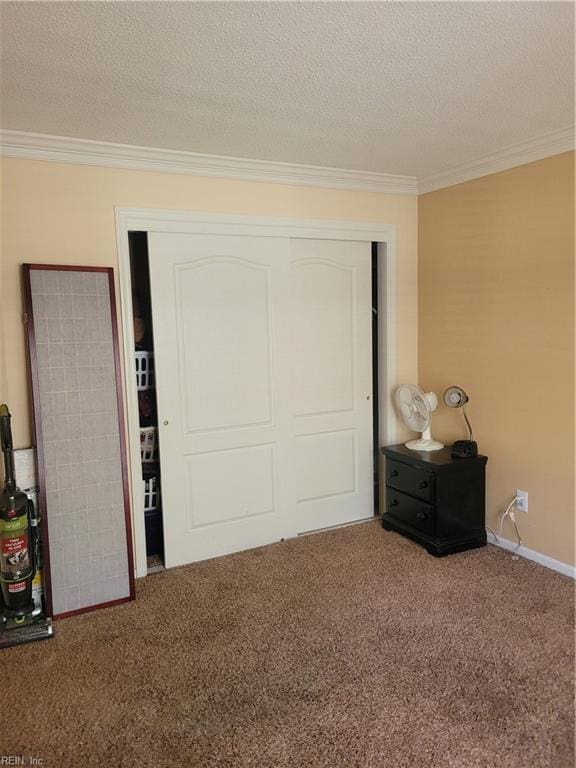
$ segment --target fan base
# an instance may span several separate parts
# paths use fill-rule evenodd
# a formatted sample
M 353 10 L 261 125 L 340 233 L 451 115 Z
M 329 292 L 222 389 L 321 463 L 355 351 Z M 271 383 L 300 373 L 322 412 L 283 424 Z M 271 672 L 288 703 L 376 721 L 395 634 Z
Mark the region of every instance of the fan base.
M 433 439 L 419 439 L 410 441 L 405 444 L 406 447 L 412 450 L 419 451 L 435 451 L 444 448 L 443 444 Z

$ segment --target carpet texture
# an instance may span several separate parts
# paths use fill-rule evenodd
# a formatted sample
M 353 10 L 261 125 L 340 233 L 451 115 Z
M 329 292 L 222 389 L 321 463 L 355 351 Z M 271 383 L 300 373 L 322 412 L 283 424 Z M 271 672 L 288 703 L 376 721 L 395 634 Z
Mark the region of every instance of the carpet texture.
M 57 622 L 55 639 L 0 652 L 0 754 L 42 758 L 42 768 L 116 767 L 283 768 L 569 768 L 574 765 L 574 584 L 567 578 L 490 546 L 437 560 L 412 543 L 372 522 L 305 537 L 151 576 L 139 582 L 136 602 Z

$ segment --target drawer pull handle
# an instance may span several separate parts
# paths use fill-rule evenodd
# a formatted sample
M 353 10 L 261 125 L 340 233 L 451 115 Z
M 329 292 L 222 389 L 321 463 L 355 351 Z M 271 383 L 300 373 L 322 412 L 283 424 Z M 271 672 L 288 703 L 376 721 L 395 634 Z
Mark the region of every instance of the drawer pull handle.
M 427 513 L 421 511 L 416 513 L 416 516 L 418 520 L 426 520 L 428 516 Z
M 398 506 L 398 499 L 395 498 L 390 501 L 390 506 L 393 507 Z
M 391 469 L 390 476 L 393 477 L 397 477 L 398 475 L 398 470 L 394 469 L 392 471 Z
M 426 489 L 428 486 L 428 482 L 426 481 L 421 481 L 419 484 L 419 488 L 422 489 Z

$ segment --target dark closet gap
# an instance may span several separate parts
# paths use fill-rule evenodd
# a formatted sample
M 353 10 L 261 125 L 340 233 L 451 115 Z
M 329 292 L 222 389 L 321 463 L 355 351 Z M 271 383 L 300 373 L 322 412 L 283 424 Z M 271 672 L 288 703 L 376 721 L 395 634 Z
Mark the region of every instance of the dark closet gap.
M 372 327 L 372 395 L 373 417 L 373 484 L 374 514 L 379 515 L 379 458 L 380 454 L 379 437 L 379 359 L 378 334 L 378 242 L 372 242 L 371 249 Z
M 129 232 L 129 241 L 135 347 L 134 352 L 134 373 L 137 385 L 139 412 L 142 479 L 144 486 L 144 511 L 148 568 L 149 573 L 162 567 L 164 559 L 162 517 L 157 405 L 155 384 L 154 345 L 147 232 Z

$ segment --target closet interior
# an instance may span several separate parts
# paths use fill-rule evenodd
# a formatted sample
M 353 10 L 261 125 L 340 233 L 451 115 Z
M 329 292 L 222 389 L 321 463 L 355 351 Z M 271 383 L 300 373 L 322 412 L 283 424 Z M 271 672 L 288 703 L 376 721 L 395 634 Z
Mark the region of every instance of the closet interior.
M 149 572 L 163 566 L 164 559 L 159 450 L 157 406 L 154 369 L 154 341 L 151 302 L 147 232 L 131 232 L 129 236 L 132 295 L 134 326 L 134 371 L 138 396 L 140 435 L 140 449 L 142 469 L 142 481 L 144 485 L 144 509 L 146 540 L 146 550 Z

